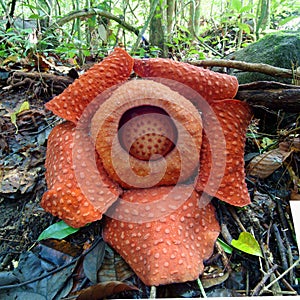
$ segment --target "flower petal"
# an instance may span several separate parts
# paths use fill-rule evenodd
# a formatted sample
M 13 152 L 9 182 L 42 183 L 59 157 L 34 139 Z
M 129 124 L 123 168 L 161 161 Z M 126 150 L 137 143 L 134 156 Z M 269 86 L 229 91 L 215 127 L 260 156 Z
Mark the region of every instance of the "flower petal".
M 170 88 L 174 89 L 189 99 L 186 88 L 182 90 L 175 82 L 179 82 L 184 84 L 197 92 L 209 102 L 212 102 L 216 99 L 221 99 L 232 98 L 236 95 L 238 88 L 238 82 L 236 77 L 225 74 L 218 73 L 213 71 L 181 62 L 178 62 L 170 59 L 156 58 L 149 59 L 135 59 L 133 68 L 136 74 L 142 77 L 149 77 L 153 79 L 153 77 L 169 79 L 174 81 Z M 190 100 L 193 102 L 193 96 Z
M 121 191 L 107 176 L 101 164 L 88 135 L 81 131 L 79 134 L 74 124 L 70 122 L 66 122 L 55 127 L 49 135 L 46 159 L 46 177 L 47 185 L 49 190 L 44 194 L 40 205 L 47 211 L 63 220 L 72 227 L 80 227 L 90 222 L 101 219 L 102 215 L 113 202 L 116 201 Z
M 250 203 L 250 199 L 245 181 L 244 158 L 244 148 L 246 131 L 252 116 L 251 111 L 247 103 L 237 100 L 230 99 L 211 103 L 211 110 L 203 113 L 204 133 L 200 159 L 200 171 L 196 186 L 197 191 L 204 191 L 210 195 L 215 196 L 221 200 L 236 206 L 243 206 Z
M 191 102 L 166 86 L 150 80 L 132 80 L 123 84 L 112 93 L 111 97 L 102 104 L 92 119 L 91 134 L 95 142 L 96 148 L 103 163 L 105 169 L 113 180 L 117 181 L 123 188 L 146 188 L 161 185 L 173 185 L 179 182 L 184 182 L 193 175 L 198 166 L 201 145 L 202 127 L 201 117 L 198 111 Z M 155 160 L 141 160 L 131 155 L 128 150 L 122 147 L 119 136 L 122 116 L 132 109 L 142 110 L 148 106 L 161 109 L 167 112 L 165 116 L 161 115 L 160 118 L 166 118 L 165 123 L 172 122 L 176 128 L 178 133 L 175 140 L 172 133 L 166 132 L 167 138 L 173 140 L 175 147 L 165 156 Z M 144 128 L 144 135 L 153 134 L 152 127 Z M 140 123 L 146 122 L 143 114 L 137 117 Z M 125 134 L 131 135 L 129 127 Z M 150 116 L 157 117 L 157 114 L 154 113 Z M 133 136 L 136 138 L 134 131 Z
M 146 189 L 131 190 L 124 193 L 121 201 L 115 202 L 115 211 L 111 218 L 107 218 L 104 233 L 104 238 L 127 262 L 146 285 L 156 285 L 195 280 L 203 270 L 203 261 L 211 256 L 215 242 L 220 232 L 219 224 L 215 217 L 214 207 L 207 202 L 199 209 L 199 201 L 200 195 L 190 186 L 177 186 L 175 198 L 181 205 L 165 216 L 149 222 L 144 215 L 159 213 L 163 207 L 163 199 L 172 192 L 173 187 L 161 187 Z M 140 206 L 157 202 L 157 210 L 149 210 L 147 205 L 142 212 Z M 127 201 L 136 205 L 136 209 L 126 210 Z M 123 221 L 126 215 L 135 221 L 129 222 Z M 165 207 L 169 206 L 167 201 Z
M 46 108 L 50 110 L 57 115 L 65 119 L 75 123 L 78 121 L 87 105 L 99 94 L 111 87 L 119 83 L 126 81 L 130 75 L 132 71 L 134 61 L 133 60 L 126 51 L 121 48 L 115 48 L 115 50 L 106 58 L 100 63 L 96 64 L 64 90 L 64 92 L 57 96 L 46 104 Z

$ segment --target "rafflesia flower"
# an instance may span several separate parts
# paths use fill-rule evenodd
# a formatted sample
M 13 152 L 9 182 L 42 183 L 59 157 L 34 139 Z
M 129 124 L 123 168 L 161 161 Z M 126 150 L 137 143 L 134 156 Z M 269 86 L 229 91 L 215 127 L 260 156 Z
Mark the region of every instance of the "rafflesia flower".
M 245 133 L 252 114 L 246 102 L 232 99 L 237 92 L 238 82 L 234 77 L 166 59 L 132 59 L 125 50 L 118 48 L 100 63 L 93 66 L 62 93 L 46 104 L 47 108 L 67 121 L 54 128 L 49 136 L 46 161 L 46 177 L 48 190 L 43 196 L 41 205 L 45 210 L 62 219 L 71 226 L 78 228 L 105 216 L 103 237 L 127 262 L 146 285 L 157 285 L 196 279 L 203 270 L 203 260 L 208 259 L 212 253 L 214 244 L 220 231 L 214 208 L 210 201 L 213 196 L 232 205 L 243 206 L 250 203 L 245 180 L 243 156 Z M 133 71 L 141 78 L 128 79 Z

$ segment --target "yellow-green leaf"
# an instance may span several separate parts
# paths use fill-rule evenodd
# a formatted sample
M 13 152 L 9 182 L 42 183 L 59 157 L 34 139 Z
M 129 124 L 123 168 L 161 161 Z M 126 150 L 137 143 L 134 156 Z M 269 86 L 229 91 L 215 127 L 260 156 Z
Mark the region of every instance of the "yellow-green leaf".
M 15 125 L 16 129 L 16 133 L 18 133 L 18 127 L 16 122 L 17 118 L 17 115 L 26 110 L 29 110 L 30 106 L 28 101 L 24 101 L 20 106 L 15 112 L 11 113 L 10 118 L 11 118 L 11 122 Z
M 262 254 L 261 249 L 258 243 L 254 237 L 253 236 L 253 235 L 247 232 L 244 232 L 240 233 L 238 240 L 233 239 L 231 243 L 232 246 L 239 250 L 249 254 L 262 257 Z
M 16 114 L 18 114 L 26 110 L 29 110 L 30 106 L 28 101 L 24 101 L 16 112 Z

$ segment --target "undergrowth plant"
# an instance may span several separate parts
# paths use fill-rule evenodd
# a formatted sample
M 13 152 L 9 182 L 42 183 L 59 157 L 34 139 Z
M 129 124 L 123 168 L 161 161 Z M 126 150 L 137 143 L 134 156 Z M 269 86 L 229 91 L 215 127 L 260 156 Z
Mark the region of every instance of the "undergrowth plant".
M 111 1 L 104 1 L 95 3 L 91 0 L 72 0 L 51 2 L 47 3 L 41 0 L 21 0 L 13 10 L 10 3 L 0 0 L 0 59 L 13 55 L 20 57 L 26 57 L 32 53 L 40 53 L 47 56 L 48 53 L 54 53 L 63 59 L 79 57 L 82 64 L 87 56 L 104 57 L 108 51 L 116 46 L 126 47 L 129 52 L 132 48 L 137 56 L 146 57 L 160 56 L 164 54 L 170 57 L 176 57 L 180 60 L 193 59 L 204 59 L 208 57 L 223 57 L 236 50 L 248 45 L 267 32 L 267 28 L 274 29 L 294 18 L 299 17 L 299 3 L 295 0 L 216 0 L 206 1 L 192 0 L 185 2 L 174 0 L 165 2 L 159 1 L 154 18 L 161 18 L 158 26 L 162 26 L 162 31 L 157 28 L 151 29 L 151 9 L 149 1 L 141 0 L 120 0 L 115 3 Z M 109 13 L 120 21 L 124 21 L 137 30 L 144 30 L 139 45 L 136 49 L 137 35 L 125 28 L 111 18 L 97 15 L 85 15 L 84 11 L 96 9 Z M 149 43 L 152 39 L 150 35 L 160 31 L 165 35 L 163 46 Z M 24 28 L 16 26 L 14 22 L 18 18 L 35 24 L 34 28 Z M 67 16 L 71 18 L 61 25 L 56 26 L 57 22 Z M 73 20 L 72 15 L 79 11 L 83 13 Z M 7 24 L 11 20 L 11 26 L 7 30 Z M 148 21 L 150 25 L 145 27 Z M 264 10 L 264 15 L 260 14 Z

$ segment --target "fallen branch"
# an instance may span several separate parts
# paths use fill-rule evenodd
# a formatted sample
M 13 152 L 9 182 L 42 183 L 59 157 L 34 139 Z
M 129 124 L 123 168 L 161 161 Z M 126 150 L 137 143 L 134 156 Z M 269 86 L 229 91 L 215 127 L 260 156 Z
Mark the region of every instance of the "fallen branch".
M 244 100 L 252 106 L 257 107 L 263 107 L 274 110 L 282 110 L 290 112 L 295 112 L 300 111 L 300 86 L 290 85 L 281 83 L 265 81 L 260 81 L 247 84 L 240 85 L 235 99 Z
M 27 87 L 30 89 L 34 89 L 34 84 L 44 83 L 44 86 L 47 90 L 49 95 L 59 94 L 69 85 L 75 80 L 68 76 L 62 76 L 49 73 L 39 72 L 30 72 L 14 71 L 10 77 L 7 81 L 8 86 L 3 89 L 7 89 L 5 90 L 12 89 L 16 89 L 22 87 Z
M 66 23 L 78 18 L 89 18 L 93 16 L 97 15 L 113 20 L 122 26 L 123 28 L 128 30 L 134 33 L 138 36 L 139 34 L 139 30 L 134 27 L 126 22 L 121 18 L 114 15 L 109 12 L 96 8 L 91 8 L 87 9 L 77 10 L 69 13 L 63 17 L 61 18 L 48 28 L 48 30 L 53 30 L 64 25 Z
M 55 74 L 40 72 L 30 72 L 16 71 L 12 73 L 14 78 L 19 78 L 24 77 L 36 80 L 42 79 L 46 80 L 50 80 L 55 81 L 68 85 L 70 84 L 75 80 L 68 76 L 55 75 Z
M 289 78 L 293 78 L 300 77 L 300 72 L 298 72 L 288 69 L 276 67 L 267 64 L 261 63 L 250 63 L 242 61 L 229 60 L 221 59 L 217 59 L 215 60 L 205 60 L 189 61 L 189 63 L 196 66 L 207 67 L 223 67 L 237 69 L 245 71 L 253 72 L 257 72 L 276 77 Z

